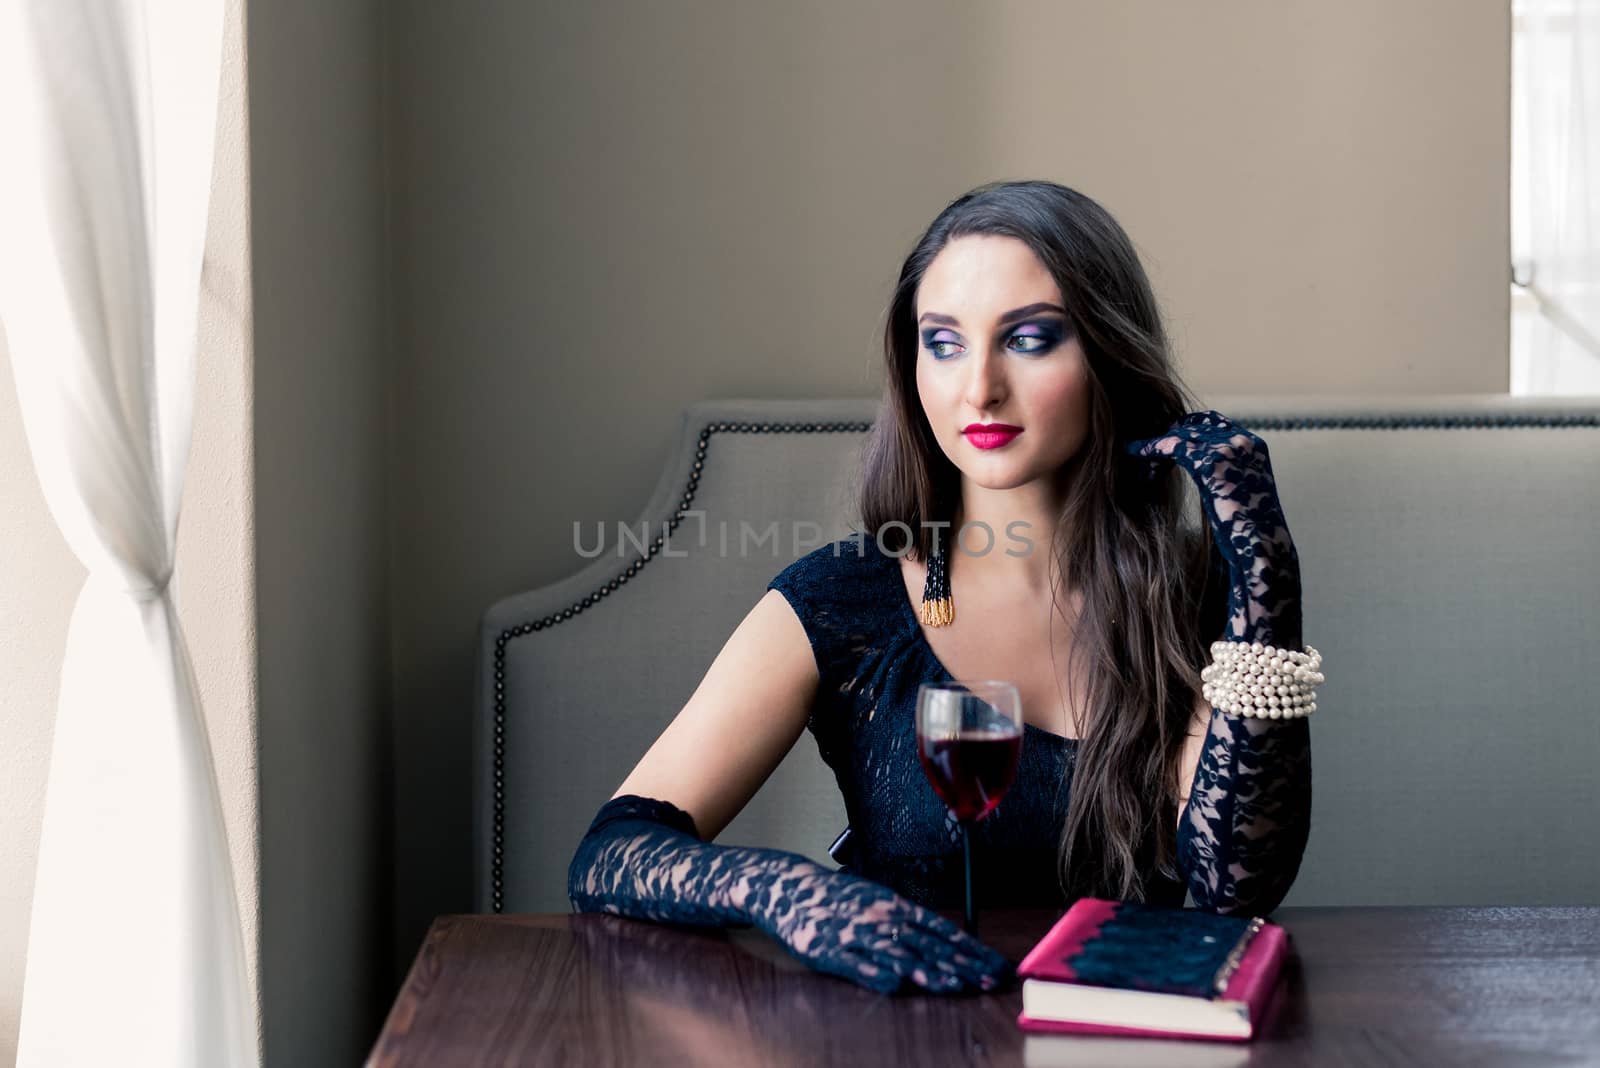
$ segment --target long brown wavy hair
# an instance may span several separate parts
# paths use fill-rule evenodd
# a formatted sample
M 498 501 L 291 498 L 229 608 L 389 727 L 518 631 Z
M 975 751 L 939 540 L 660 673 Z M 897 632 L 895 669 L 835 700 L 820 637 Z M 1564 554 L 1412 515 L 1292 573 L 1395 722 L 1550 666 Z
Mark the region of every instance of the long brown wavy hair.
M 1024 241 L 1054 277 L 1087 358 L 1090 426 L 1083 446 L 1061 471 L 1069 492 L 1051 544 L 1063 585 L 1052 592 L 1057 605 L 1072 588 L 1083 593 L 1068 672 L 1086 672 L 1087 708 L 1080 717 L 1067 820 L 1060 845 L 1060 882 L 1064 894 L 1144 901 L 1151 870 L 1176 879 L 1177 776 L 1210 641 L 1221 635 L 1225 593 L 1214 574 L 1209 526 L 1199 521 L 1188 476 L 1167 462 L 1150 479 L 1148 462 L 1125 453 L 1128 441 L 1159 436 L 1195 404 L 1173 367 L 1154 293 L 1128 235 L 1099 203 L 1072 189 L 1045 180 L 984 184 L 953 201 L 931 223 L 904 262 L 884 327 L 887 390 L 866 448 L 858 503 L 865 530 L 879 534 L 886 549 L 925 561 L 932 547 L 932 522 L 953 522 L 960 502 L 959 472 L 940 449 L 918 401 L 916 295 L 926 268 L 949 241 L 965 235 L 1003 235 Z

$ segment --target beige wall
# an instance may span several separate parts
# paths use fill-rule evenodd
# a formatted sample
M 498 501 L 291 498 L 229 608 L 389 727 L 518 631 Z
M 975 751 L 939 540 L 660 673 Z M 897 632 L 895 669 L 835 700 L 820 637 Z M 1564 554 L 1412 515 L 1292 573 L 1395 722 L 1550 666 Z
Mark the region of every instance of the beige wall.
M 258 991 L 258 807 L 256 740 L 255 582 L 251 558 L 253 514 L 250 263 L 247 214 L 249 193 L 243 0 L 227 0 L 212 191 L 202 283 L 194 435 L 184 491 L 175 572 L 177 602 L 197 675 L 218 777 L 242 918 L 251 991 Z M 0 1065 L 15 1060 L 30 912 L 61 663 L 70 613 L 85 575 L 47 512 L 21 426 L 8 350 L 0 334 Z M 114 892 L 116 872 L 106 872 L 108 893 Z
M 1051 3 L 745 3 L 423 4 L 394 6 L 389 105 L 395 417 L 391 456 L 397 953 L 408 962 L 433 914 L 470 908 L 469 707 L 475 623 L 492 599 L 575 572 L 572 521 L 632 520 L 649 495 L 682 406 L 704 397 L 875 394 L 880 317 L 901 259 L 917 233 L 952 196 L 994 177 L 1051 177 L 1100 199 L 1133 234 L 1164 302 L 1183 368 L 1201 394 L 1272 392 L 1398 393 L 1503 391 L 1507 385 L 1509 8 L 1503 0 Z
M 261 960 L 264 1051 L 268 1068 L 357 1064 L 366 1057 L 392 993 L 381 985 L 381 965 L 388 947 L 384 724 L 389 676 L 383 462 L 386 374 L 379 347 L 382 201 L 378 0 L 333 4 L 317 0 L 280 0 L 253 5 L 248 37 L 251 73 L 250 127 L 255 344 L 256 564 L 259 621 L 261 850 Z

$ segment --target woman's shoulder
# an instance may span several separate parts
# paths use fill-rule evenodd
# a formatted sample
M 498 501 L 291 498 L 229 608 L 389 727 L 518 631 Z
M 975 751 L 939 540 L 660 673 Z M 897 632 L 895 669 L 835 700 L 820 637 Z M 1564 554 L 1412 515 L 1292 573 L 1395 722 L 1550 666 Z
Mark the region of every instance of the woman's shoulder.
M 814 653 L 820 676 L 835 690 L 834 680 L 854 676 L 862 660 L 870 651 L 890 648 L 906 633 L 908 617 L 914 626 L 897 557 L 883 550 L 873 537 L 856 535 L 819 546 L 788 565 L 768 583 L 767 590 L 778 590 L 792 607 L 803 626 Z
M 882 575 L 898 561 L 882 549 L 872 537 L 864 535 L 852 535 L 819 546 L 796 559 L 773 578 L 767 588 L 795 587 L 839 594 L 847 594 L 865 584 L 881 580 Z
M 790 602 L 803 620 L 824 615 L 857 623 L 893 620 L 905 598 L 898 558 L 884 551 L 873 537 L 857 534 L 822 545 L 793 561 L 769 582 L 766 589 L 780 591 Z

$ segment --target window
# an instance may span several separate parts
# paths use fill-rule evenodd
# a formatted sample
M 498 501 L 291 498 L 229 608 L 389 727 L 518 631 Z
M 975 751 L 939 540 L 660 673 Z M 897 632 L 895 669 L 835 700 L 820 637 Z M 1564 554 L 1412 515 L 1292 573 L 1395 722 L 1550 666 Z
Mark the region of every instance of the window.
M 1512 163 L 1511 186 L 1512 275 L 1511 390 L 1513 394 L 1600 394 L 1600 0 L 1512 0 Z

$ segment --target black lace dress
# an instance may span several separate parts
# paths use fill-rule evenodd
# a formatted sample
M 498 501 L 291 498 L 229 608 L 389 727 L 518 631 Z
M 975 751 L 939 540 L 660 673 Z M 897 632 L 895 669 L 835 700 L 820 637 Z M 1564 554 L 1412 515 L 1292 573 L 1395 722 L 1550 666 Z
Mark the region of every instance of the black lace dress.
M 924 775 L 916 753 L 915 710 L 919 683 L 953 681 L 925 638 L 902 579 L 899 561 L 867 537 L 843 539 L 816 549 L 784 569 L 767 586 L 785 596 L 806 629 L 820 673 L 818 693 L 807 724 L 825 763 L 833 770 L 844 799 L 852 832 L 846 859 L 848 869 L 883 884 L 924 906 L 958 910 L 963 900 L 962 857 L 958 826 Z M 1060 884 L 1057 861 L 1078 742 L 1029 724 L 1025 733 L 1016 780 L 1000 804 L 973 831 L 974 892 L 982 907 L 1063 907 L 1070 902 Z M 1183 905 L 1184 884 L 1146 872 L 1150 904 Z

